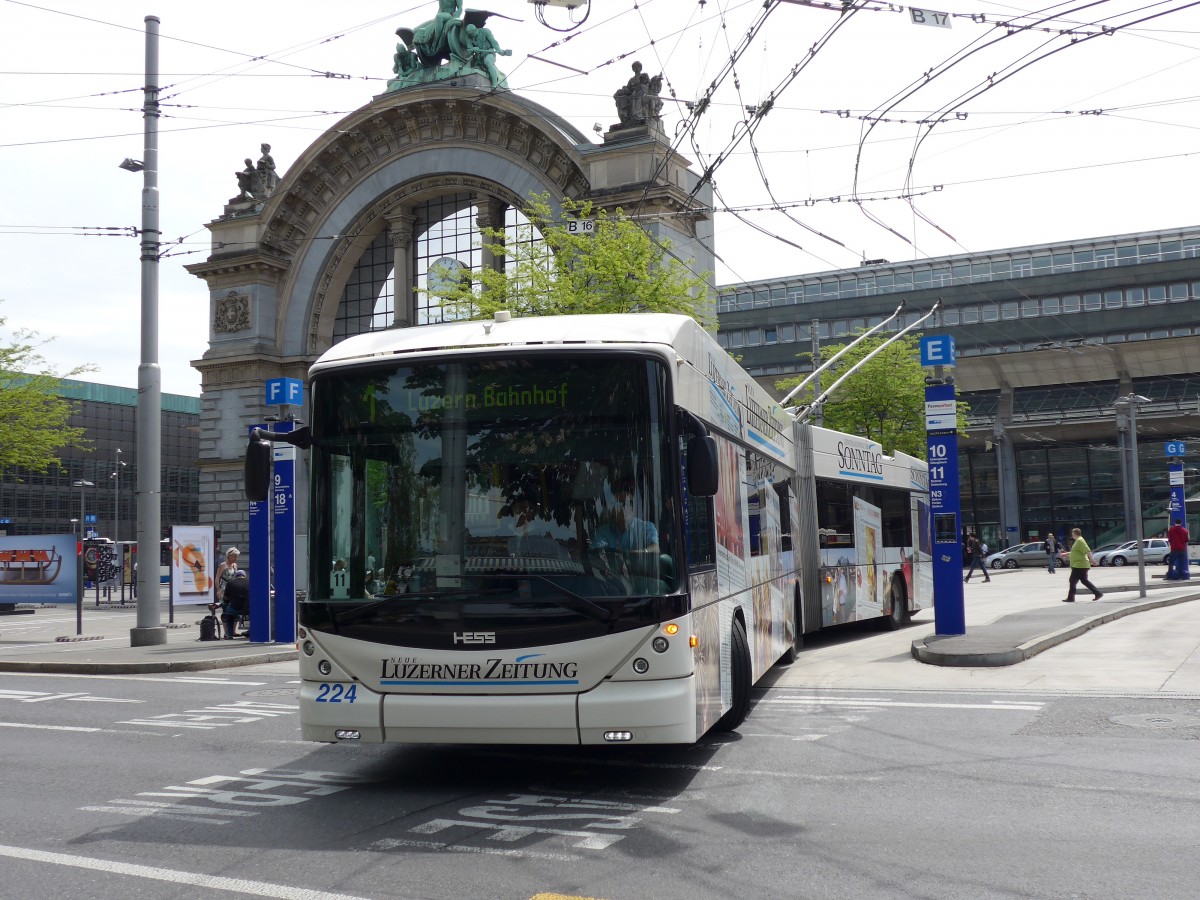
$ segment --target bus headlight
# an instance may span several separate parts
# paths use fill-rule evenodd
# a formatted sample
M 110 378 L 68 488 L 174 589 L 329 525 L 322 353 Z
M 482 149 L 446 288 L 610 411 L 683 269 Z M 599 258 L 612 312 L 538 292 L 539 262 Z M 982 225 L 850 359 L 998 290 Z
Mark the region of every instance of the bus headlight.
M 649 662 L 645 659 L 640 657 L 633 660 L 632 665 L 633 670 L 639 675 L 647 673 L 650 667 Z
M 657 636 L 652 641 L 652 647 L 655 652 L 662 653 L 666 652 L 669 646 L 669 642 L 665 637 Z
M 323 659 L 319 662 L 317 667 L 320 673 L 326 676 L 330 675 L 332 668 L 328 660 Z
M 303 651 L 306 655 L 311 656 L 315 653 L 315 648 L 314 644 L 310 641 L 305 640 L 302 646 Z

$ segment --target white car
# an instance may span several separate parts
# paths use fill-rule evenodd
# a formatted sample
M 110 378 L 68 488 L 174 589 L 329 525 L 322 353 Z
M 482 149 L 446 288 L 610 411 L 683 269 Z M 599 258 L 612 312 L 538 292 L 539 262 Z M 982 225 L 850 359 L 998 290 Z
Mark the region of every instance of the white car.
M 1149 538 L 1142 541 L 1144 559 L 1146 563 L 1163 564 L 1167 563 L 1170 551 L 1169 544 L 1165 539 L 1157 538 Z M 1137 541 L 1132 541 L 1112 552 L 1108 557 L 1108 565 L 1115 566 L 1122 566 L 1130 564 L 1136 565 L 1138 561 Z
M 1117 544 L 1109 544 L 1097 550 L 1093 551 L 1093 555 L 1096 565 L 1102 566 L 1106 566 L 1110 565 L 1110 561 L 1113 554 L 1117 552 L 1136 548 L 1137 541 L 1128 541 Z

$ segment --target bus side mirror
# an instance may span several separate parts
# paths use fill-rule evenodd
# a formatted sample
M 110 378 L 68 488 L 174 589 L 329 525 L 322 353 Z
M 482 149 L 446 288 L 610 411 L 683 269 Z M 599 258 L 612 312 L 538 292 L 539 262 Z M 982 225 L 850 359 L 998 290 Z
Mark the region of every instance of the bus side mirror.
M 686 473 L 689 494 L 699 497 L 711 497 L 716 495 L 719 482 L 719 469 L 717 448 L 715 439 L 709 435 L 706 426 L 697 416 L 680 407 L 677 411 L 681 435 L 691 437 L 687 447 Z
M 269 442 L 261 438 L 258 429 L 253 429 L 246 450 L 244 466 L 244 491 L 247 500 L 254 502 L 263 502 L 269 497 L 272 448 Z

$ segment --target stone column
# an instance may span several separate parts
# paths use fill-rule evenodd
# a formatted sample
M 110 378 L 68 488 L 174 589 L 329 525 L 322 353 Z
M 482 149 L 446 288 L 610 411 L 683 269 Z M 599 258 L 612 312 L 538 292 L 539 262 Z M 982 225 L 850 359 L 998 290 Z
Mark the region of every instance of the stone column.
M 503 229 L 508 205 L 503 200 L 487 195 L 478 195 L 476 201 L 478 211 L 476 222 L 478 228 Z M 495 248 L 503 245 L 503 240 L 485 235 L 481 235 L 481 266 L 503 272 L 505 268 L 505 256 Z
M 408 327 L 414 324 L 413 286 L 415 279 L 413 269 L 412 242 L 415 217 L 408 209 L 386 216 L 389 236 L 394 250 L 393 294 L 394 312 L 393 327 Z

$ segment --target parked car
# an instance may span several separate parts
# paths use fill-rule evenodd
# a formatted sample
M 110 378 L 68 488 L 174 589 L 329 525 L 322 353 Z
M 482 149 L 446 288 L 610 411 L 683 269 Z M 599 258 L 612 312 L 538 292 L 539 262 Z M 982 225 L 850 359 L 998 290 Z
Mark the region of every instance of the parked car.
M 1015 546 L 989 555 L 986 560 L 986 564 L 993 569 L 1005 568 L 1010 569 L 1035 566 L 1048 567 L 1049 555 L 1044 548 L 1042 541 L 1036 541 Z
M 1167 564 L 1170 550 L 1168 542 L 1164 539 L 1158 538 L 1150 538 L 1142 541 L 1144 559 L 1146 563 Z M 1115 566 L 1122 566 L 1130 564 L 1136 565 L 1138 560 L 1137 542 L 1133 541 L 1127 546 L 1114 551 L 1108 556 L 1108 565 Z
M 1112 553 L 1118 550 L 1137 546 L 1135 541 L 1126 541 L 1128 542 L 1108 543 L 1092 551 L 1096 565 L 1105 566 L 1109 565 L 1109 559 Z

